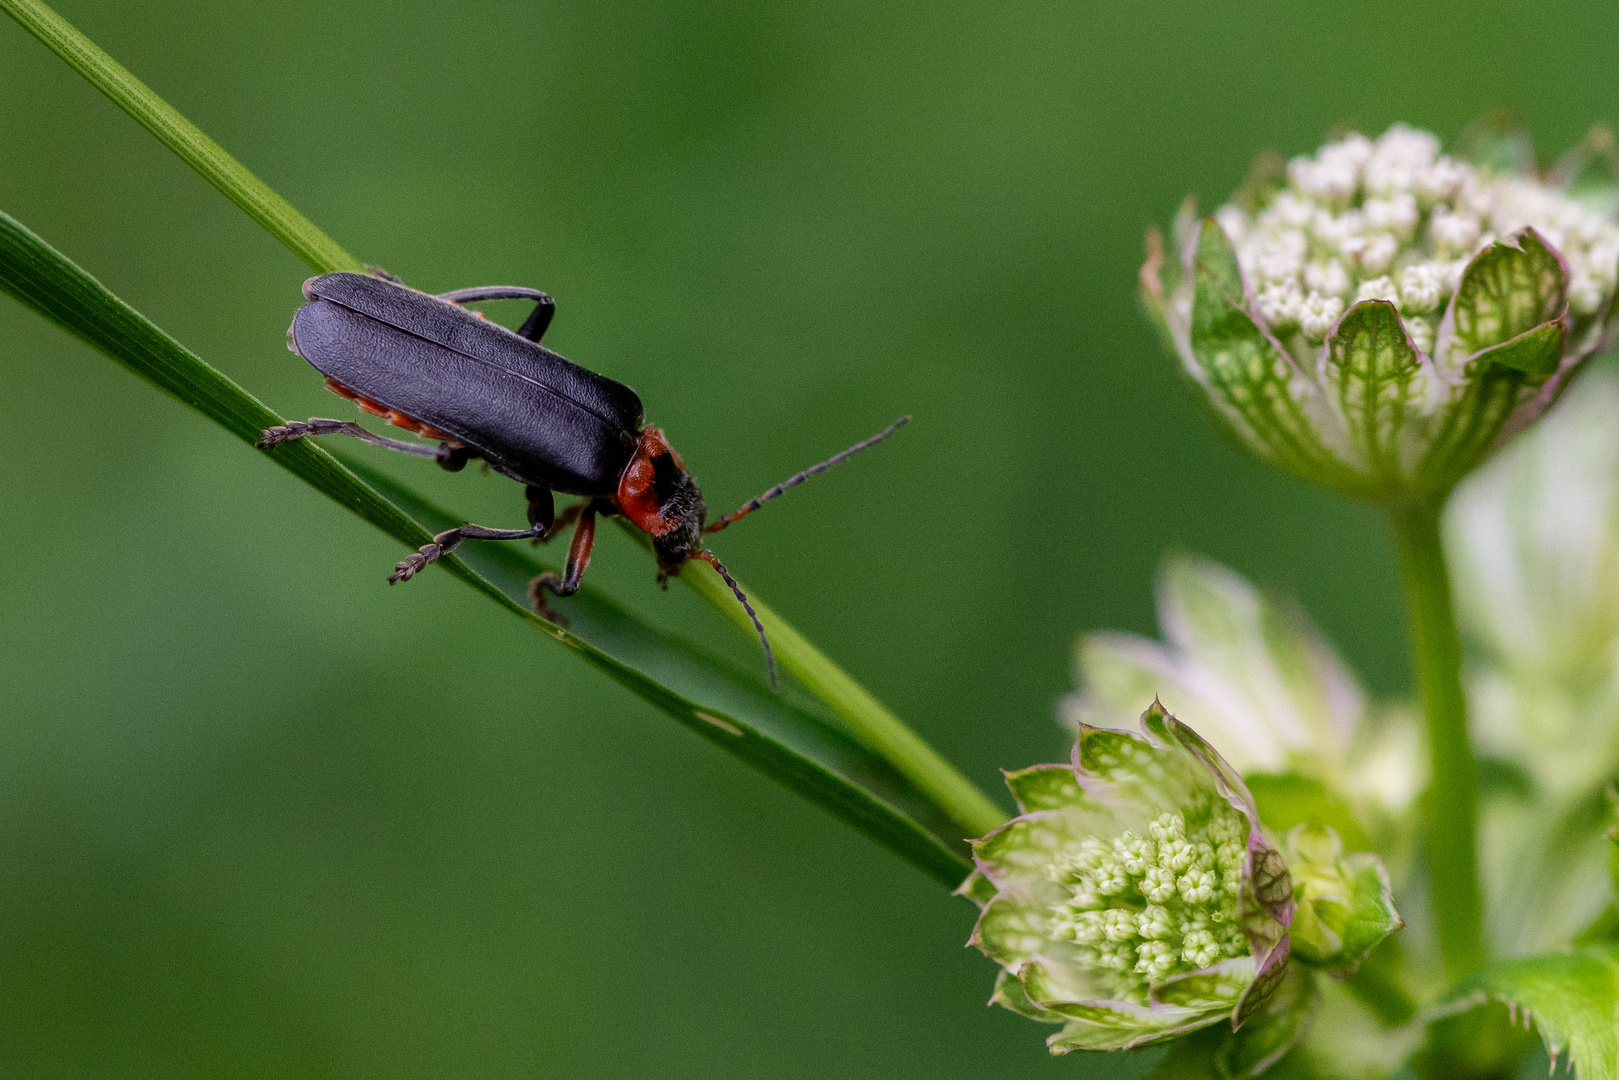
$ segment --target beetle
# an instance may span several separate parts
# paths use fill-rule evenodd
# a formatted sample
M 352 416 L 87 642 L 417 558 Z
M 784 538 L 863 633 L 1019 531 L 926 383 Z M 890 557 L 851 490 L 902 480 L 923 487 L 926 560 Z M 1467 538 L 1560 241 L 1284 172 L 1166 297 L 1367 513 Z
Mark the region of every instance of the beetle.
M 307 436 L 343 434 L 392 450 L 433 458 L 448 471 L 459 471 L 474 458 L 526 486 L 528 529 L 494 529 L 468 523 L 441 533 L 395 566 L 389 584 L 405 581 L 466 540 L 548 540 L 570 526 L 575 529 L 563 573 L 544 572 L 529 583 L 530 602 L 540 615 L 561 621 L 546 605 L 546 593 L 565 598 L 576 593 L 590 560 L 597 517 L 619 514 L 650 535 L 662 586 L 691 558 L 709 563 L 726 582 L 753 622 L 766 656 L 772 686 L 776 681 L 774 659 L 765 630 L 743 591 L 701 538 L 731 525 L 789 489 L 885 439 L 911 418 L 906 415 L 876 435 L 786 480 L 711 524 L 697 484 L 660 429 L 644 422 L 642 402 L 632 388 L 576 365 L 539 344 L 556 311 L 549 295 L 529 287 L 485 286 L 429 295 L 377 270 L 373 275 L 339 271 L 311 278 L 303 284 L 304 303 L 288 330 L 288 346 L 324 376 L 329 388 L 368 412 L 439 445 L 381 437 L 352 421 L 317 418 L 264 429 L 257 445 L 262 449 Z M 462 305 L 502 299 L 531 299 L 536 306 L 515 332 Z M 553 493 L 583 497 L 558 516 Z

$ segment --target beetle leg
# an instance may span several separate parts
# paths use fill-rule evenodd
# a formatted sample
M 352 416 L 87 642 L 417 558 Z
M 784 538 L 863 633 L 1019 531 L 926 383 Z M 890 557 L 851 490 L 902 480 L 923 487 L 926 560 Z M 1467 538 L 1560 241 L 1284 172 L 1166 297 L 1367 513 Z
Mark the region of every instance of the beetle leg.
M 343 434 L 358 438 L 370 444 L 397 451 L 428 457 L 440 457 L 441 449 L 427 444 L 390 439 L 373 434 L 356 422 L 317 418 L 312 418 L 306 422 L 292 422 L 263 430 L 257 444 L 259 449 L 268 449 L 284 442 L 313 435 Z
M 555 516 L 553 524 L 547 532 L 534 538 L 533 543 L 537 545 L 547 543 L 558 535 L 574 525 L 587 504 L 582 502 L 573 504 L 566 507 L 560 513 Z
M 544 539 L 555 529 L 555 510 L 553 494 L 550 489 L 536 485 L 528 485 L 525 489 L 525 494 L 528 500 L 528 519 L 531 526 L 542 530 L 539 536 L 535 537 L 536 541 Z
M 537 343 L 541 341 L 555 313 L 555 303 L 548 295 L 537 300 L 536 306 L 517 332 L 520 336 Z
M 454 445 L 447 443 L 441 443 L 434 454 L 438 464 L 447 471 L 454 472 L 460 472 L 470 460 L 482 456 L 476 449 L 464 444 Z
M 526 539 L 539 534 L 543 530 L 533 527 L 521 530 L 495 530 L 469 523 L 460 527 L 442 532 L 433 537 L 433 541 L 398 563 L 388 579 L 390 584 L 408 580 L 428 565 L 454 550 L 465 540 L 505 540 Z
M 559 576 L 553 572 L 546 572 L 532 579 L 529 585 L 529 595 L 534 611 L 552 622 L 566 623 L 547 605 L 546 592 L 561 598 L 574 595 L 579 589 L 583 575 L 590 561 L 595 533 L 597 502 L 593 500 L 583 506 L 570 548 L 563 575 Z
M 520 336 L 537 343 L 541 340 L 555 313 L 555 302 L 545 293 L 530 288 L 499 286 L 484 286 L 457 290 L 439 295 L 438 298 L 457 304 L 498 299 L 532 299 L 536 301 L 536 307 L 517 332 Z

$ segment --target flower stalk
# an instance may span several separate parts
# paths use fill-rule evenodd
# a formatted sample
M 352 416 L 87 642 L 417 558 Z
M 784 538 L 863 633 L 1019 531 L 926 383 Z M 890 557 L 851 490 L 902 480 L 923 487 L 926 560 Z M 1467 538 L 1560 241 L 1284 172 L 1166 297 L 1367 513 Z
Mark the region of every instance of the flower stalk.
M 1468 733 L 1466 708 L 1461 679 L 1461 651 L 1440 532 L 1438 506 L 1425 502 L 1391 512 L 1399 552 L 1406 599 L 1413 672 L 1425 718 L 1432 777 L 1425 803 L 1427 819 L 1427 852 L 1435 920 L 1446 975 L 1455 980 L 1474 973 L 1485 961 L 1477 848 L 1477 765 Z

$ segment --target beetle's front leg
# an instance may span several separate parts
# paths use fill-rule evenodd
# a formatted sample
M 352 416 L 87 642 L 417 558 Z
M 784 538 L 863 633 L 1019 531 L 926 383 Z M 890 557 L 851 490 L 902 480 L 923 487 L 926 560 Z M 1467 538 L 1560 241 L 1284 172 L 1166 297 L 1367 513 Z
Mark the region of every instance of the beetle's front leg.
M 547 591 L 560 598 L 574 595 L 578 590 L 592 553 L 598 507 L 597 502 L 593 500 L 582 505 L 563 573 L 560 577 L 555 572 L 547 572 L 534 578 L 529 584 L 529 594 L 533 610 L 550 621 L 565 625 L 566 620 L 548 606 L 546 598 Z

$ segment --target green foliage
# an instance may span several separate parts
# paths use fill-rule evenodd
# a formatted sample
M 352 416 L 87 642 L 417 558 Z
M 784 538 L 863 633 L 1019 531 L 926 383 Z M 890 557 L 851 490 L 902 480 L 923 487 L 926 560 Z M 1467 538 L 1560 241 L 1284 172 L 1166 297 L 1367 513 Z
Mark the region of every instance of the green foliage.
M 1462 984 L 1452 996 L 1458 1002 L 1497 1000 L 1506 1003 L 1516 1016 L 1535 1025 L 1554 1063 L 1565 1053 L 1581 1080 L 1616 1080 L 1619 1076 L 1619 945 L 1584 945 L 1568 953 L 1556 953 L 1499 962 Z

